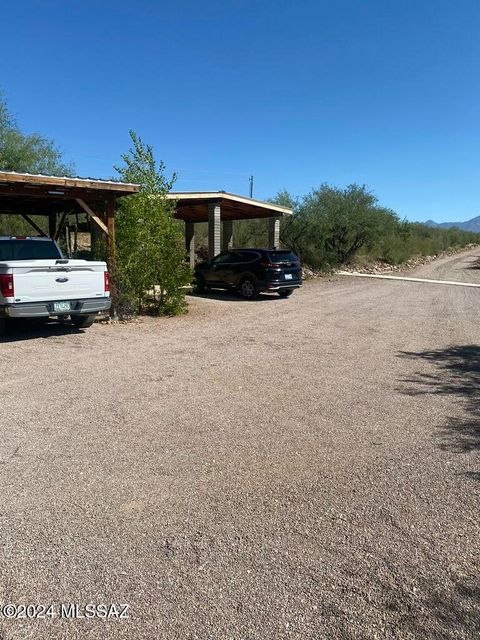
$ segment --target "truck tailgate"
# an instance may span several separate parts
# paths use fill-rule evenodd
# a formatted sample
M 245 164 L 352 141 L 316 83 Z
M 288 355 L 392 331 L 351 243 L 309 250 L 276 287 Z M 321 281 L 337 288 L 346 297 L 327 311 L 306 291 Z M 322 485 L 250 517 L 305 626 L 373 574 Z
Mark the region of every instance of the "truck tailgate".
M 13 273 L 14 278 L 15 302 L 32 302 L 70 300 L 101 297 L 105 297 L 104 282 L 105 263 L 69 260 L 67 264 L 62 265 L 52 261 L 45 260 L 37 261 L 32 261 L 9 263 L 9 271 Z

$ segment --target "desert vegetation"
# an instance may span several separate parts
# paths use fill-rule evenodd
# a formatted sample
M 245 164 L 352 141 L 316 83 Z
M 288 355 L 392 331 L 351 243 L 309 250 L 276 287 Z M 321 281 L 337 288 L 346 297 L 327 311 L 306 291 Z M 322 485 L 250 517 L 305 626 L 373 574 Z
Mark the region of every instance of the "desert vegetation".
M 166 195 L 171 189 L 176 176 L 166 179 L 164 163 L 155 161 L 152 147 L 144 143 L 135 133 L 131 131 L 132 148 L 122 156 L 123 164 L 115 169 L 123 181 L 141 184 L 141 192 L 121 200 L 116 218 L 117 263 L 115 277 L 117 288 L 117 309 L 124 315 L 147 311 L 156 315 L 176 315 L 186 310 L 184 285 L 190 282 L 191 274 L 185 259 L 184 233 L 183 224 L 174 218 L 174 204 L 166 199 Z
M 279 192 L 273 201 L 293 208 L 294 215 L 281 221 L 281 242 L 300 256 L 305 265 L 318 270 L 326 270 L 355 261 L 367 263 L 379 260 L 395 265 L 403 263 L 415 256 L 437 255 L 441 252 L 480 243 L 480 235 L 453 228 L 434 228 L 427 225 L 402 219 L 393 211 L 380 205 L 376 196 L 365 186 L 353 184 L 344 188 L 324 184 L 301 198 L 295 198 L 285 191 Z M 261 221 L 243 221 L 236 223 L 234 241 L 236 246 L 258 246 L 266 243 L 266 224 Z

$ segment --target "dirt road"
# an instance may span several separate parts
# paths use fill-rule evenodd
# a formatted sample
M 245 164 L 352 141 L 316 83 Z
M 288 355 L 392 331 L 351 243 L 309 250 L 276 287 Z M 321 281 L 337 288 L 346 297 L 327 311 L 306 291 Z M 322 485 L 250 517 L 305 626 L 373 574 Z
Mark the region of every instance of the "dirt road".
M 58 327 L 13 334 L 0 346 L 2 446 L 0 460 L 0 603 L 52 603 L 55 616 L 32 621 L 0 619 L 0 636 L 6 639 L 42 638 L 269 640 L 277 639 L 474 638 L 479 635 L 480 341 L 480 289 L 346 277 L 309 283 L 287 301 L 269 297 L 250 304 L 225 295 L 191 299 L 191 313 L 185 318 L 143 321 L 137 324 L 95 327 L 82 334 Z M 471 268 L 479 251 L 435 262 L 414 273 L 425 277 L 480 282 L 480 270 Z M 128 620 L 61 619 L 59 603 L 94 604 L 130 604 Z

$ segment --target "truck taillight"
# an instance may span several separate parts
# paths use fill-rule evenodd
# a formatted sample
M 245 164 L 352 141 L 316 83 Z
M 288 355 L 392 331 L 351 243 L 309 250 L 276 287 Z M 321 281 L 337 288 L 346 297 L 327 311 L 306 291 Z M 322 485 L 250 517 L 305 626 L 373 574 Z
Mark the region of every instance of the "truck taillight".
M 109 275 L 108 271 L 105 271 L 104 274 L 104 292 L 108 292 L 110 291 L 109 280 Z
M 13 274 L 0 274 L 0 291 L 3 297 L 14 297 L 14 285 Z

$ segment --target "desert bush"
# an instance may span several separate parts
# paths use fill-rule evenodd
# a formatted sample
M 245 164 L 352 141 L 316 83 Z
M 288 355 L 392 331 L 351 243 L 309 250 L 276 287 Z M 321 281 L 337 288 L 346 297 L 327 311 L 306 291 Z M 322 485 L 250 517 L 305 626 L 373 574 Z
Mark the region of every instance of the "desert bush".
M 395 212 L 380 206 L 376 197 L 366 187 L 354 184 L 342 189 L 323 184 L 298 201 L 285 192 L 281 192 L 273 201 L 293 208 L 293 216 L 283 219 L 281 227 L 281 240 L 283 245 L 291 249 L 300 256 L 304 264 L 313 268 L 326 270 L 356 259 L 366 262 L 381 260 L 393 264 L 400 264 L 415 256 L 435 255 L 449 249 L 456 249 L 480 242 L 480 235 L 453 228 L 447 229 L 401 220 Z
M 174 205 L 165 197 L 174 182 L 174 176 L 170 180 L 165 177 L 165 167 L 162 162 L 156 163 L 152 148 L 144 143 L 135 133 L 131 132 L 133 146 L 128 153 L 122 156 L 125 165 L 116 168 L 124 181 L 141 183 L 141 192 L 121 200 L 116 221 L 117 263 L 114 276 L 117 293 L 118 312 L 123 315 L 142 312 L 148 312 L 158 315 L 173 315 L 184 312 L 186 308 L 184 285 L 190 282 L 191 274 L 185 260 L 183 226 L 174 217 Z
M 351 185 L 344 189 L 337 188 L 325 184 L 306 195 L 296 209 L 293 216 L 283 223 L 281 237 L 282 243 L 297 253 L 305 263 L 314 268 L 326 268 L 336 266 L 349 260 L 364 246 L 372 243 L 378 230 L 390 214 L 376 207 L 376 197 L 363 186 Z

